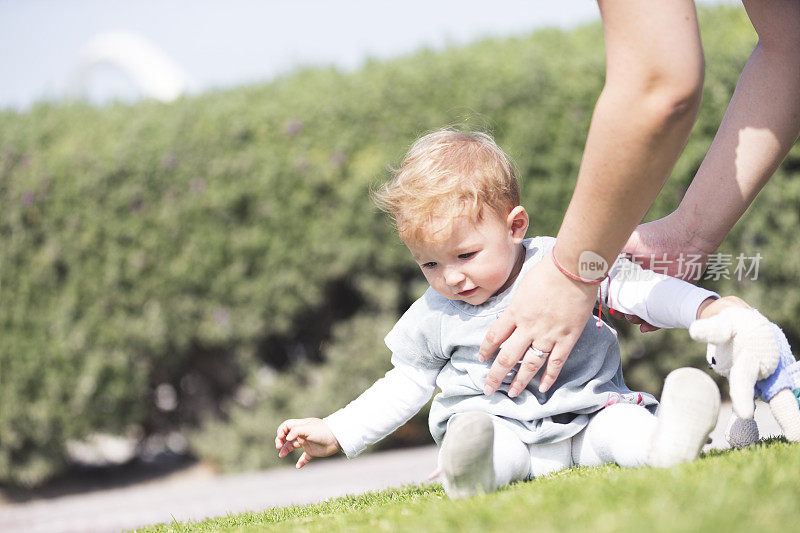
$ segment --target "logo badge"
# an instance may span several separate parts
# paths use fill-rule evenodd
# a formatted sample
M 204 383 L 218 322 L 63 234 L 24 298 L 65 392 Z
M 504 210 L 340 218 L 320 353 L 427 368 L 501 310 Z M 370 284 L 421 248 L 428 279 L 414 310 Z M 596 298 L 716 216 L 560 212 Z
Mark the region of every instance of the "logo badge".
M 598 280 L 604 278 L 609 268 L 607 261 L 599 255 L 591 251 L 585 251 L 580 254 L 578 264 L 578 275 L 582 278 L 590 280 Z

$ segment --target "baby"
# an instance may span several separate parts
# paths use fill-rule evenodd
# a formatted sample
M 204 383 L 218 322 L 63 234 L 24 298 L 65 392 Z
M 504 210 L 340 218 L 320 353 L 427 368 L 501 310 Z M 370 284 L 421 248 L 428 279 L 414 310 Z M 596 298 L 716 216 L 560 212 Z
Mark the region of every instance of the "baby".
M 328 456 L 341 450 L 350 458 L 397 429 L 423 407 L 439 387 L 430 409 L 429 428 L 440 449 L 439 462 L 447 494 L 455 499 L 577 465 L 597 465 L 611 462 L 630 467 L 646 465 L 665 467 L 695 459 L 716 423 L 720 397 L 715 383 L 702 371 L 686 368 L 673 371 L 665 381 L 658 416 L 653 414 L 658 403 L 651 394 L 630 391 L 623 381 L 619 345 L 615 330 L 598 319 L 589 320 L 554 385 L 545 394 L 538 390 L 541 371 L 519 395 L 508 391 L 516 370 L 510 373 L 496 392 L 484 396 L 484 384 L 492 361 L 480 362 L 477 351 L 491 324 L 510 302 L 520 278 L 533 264 L 547 259 L 556 239 L 548 237 L 525 238 L 530 218 L 520 203 L 519 187 L 511 163 L 487 134 L 441 130 L 415 141 L 392 180 L 375 192 L 376 203 L 393 217 L 400 235 L 431 287 L 411 306 L 385 338 L 393 368 L 351 404 L 325 418 L 288 419 L 279 426 L 275 443 L 281 457 L 302 446 L 304 452 L 295 466 L 300 469 L 314 457 Z M 723 297 L 685 282 L 643 270 L 627 260 L 617 260 L 600 289 L 601 298 L 621 312 L 636 315 L 654 326 L 688 328 L 694 320 L 713 316 L 728 307 L 749 307 L 736 297 Z

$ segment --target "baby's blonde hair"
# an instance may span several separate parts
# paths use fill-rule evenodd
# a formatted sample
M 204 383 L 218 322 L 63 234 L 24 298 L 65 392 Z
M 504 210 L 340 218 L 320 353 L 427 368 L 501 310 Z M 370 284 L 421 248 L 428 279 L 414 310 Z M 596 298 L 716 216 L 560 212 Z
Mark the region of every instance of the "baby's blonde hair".
M 504 217 L 520 203 L 520 191 L 512 164 L 490 135 L 479 132 L 464 132 L 451 129 L 443 129 L 423 136 L 412 145 L 392 179 L 373 192 L 373 199 L 379 207 L 393 218 L 401 238 L 415 240 L 434 238 L 435 233 L 447 227 L 431 228 L 433 219 L 452 218 L 463 215 L 478 221 L 482 219 L 484 205 Z

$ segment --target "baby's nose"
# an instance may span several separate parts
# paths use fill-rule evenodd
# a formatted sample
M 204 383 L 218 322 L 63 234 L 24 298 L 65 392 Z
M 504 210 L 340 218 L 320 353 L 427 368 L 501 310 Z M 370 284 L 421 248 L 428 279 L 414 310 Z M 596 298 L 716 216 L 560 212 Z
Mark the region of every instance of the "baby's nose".
M 465 275 L 457 269 L 449 268 L 445 268 L 444 274 L 445 282 L 450 286 L 456 286 L 462 283 L 465 279 Z

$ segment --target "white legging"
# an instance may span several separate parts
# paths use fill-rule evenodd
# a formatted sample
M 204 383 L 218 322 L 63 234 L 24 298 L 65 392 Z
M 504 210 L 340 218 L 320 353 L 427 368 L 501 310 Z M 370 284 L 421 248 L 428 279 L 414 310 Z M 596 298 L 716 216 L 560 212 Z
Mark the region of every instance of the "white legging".
M 607 463 L 615 463 L 625 467 L 637 467 L 645 465 L 650 441 L 656 425 L 656 417 L 642 406 L 627 404 L 616 404 L 605 408 L 592 416 L 587 426 L 572 438 L 552 444 L 526 444 L 499 418 L 491 415 L 494 430 L 493 459 L 496 487 L 514 482 L 544 475 L 575 465 L 595 466 Z

